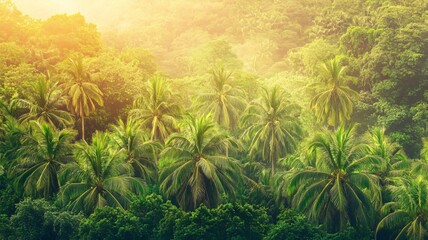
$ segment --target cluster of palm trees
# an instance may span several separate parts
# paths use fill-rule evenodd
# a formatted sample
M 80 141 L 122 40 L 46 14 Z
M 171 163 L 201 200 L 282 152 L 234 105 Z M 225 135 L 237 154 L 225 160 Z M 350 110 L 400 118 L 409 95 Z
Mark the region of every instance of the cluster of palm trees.
M 89 141 L 85 140 L 84 120 L 98 105 L 102 105 L 102 93 L 91 79 L 81 60 L 70 60 L 69 78 L 61 85 L 44 78 L 30 86 L 33 92 L 26 97 L 1 106 L 4 117 L 0 131 L 0 158 L 9 175 L 24 194 L 35 197 L 56 198 L 65 208 L 90 214 L 97 208 L 106 205 L 127 209 L 134 196 L 143 194 L 151 188 L 159 187 L 160 192 L 186 210 L 192 210 L 202 204 L 213 208 L 220 202 L 224 194 L 234 198 L 241 189 L 266 189 L 278 196 L 278 201 L 306 213 L 310 220 L 333 231 L 344 229 L 347 225 L 371 227 L 381 234 L 385 229 L 400 230 L 393 234 L 422 239 L 426 234 L 428 207 L 428 183 L 423 174 L 428 167 L 424 160 L 408 160 L 398 145 L 391 143 L 379 127 L 366 136 L 357 135 L 357 126 L 344 126 L 352 113 L 353 99 L 358 95 L 344 83 L 344 69 L 336 59 L 322 65 L 323 76 L 311 103 L 319 120 L 331 127 L 310 134 L 306 141 L 301 141 L 309 132 L 303 130 L 299 120 L 299 109 L 288 101 L 287 94 L 281 87 L 263 88 L 258 99 L 247 101 L 245 94 L 234 82 L 231 73 L 221 68 L 213 70 L 209 87 L 197 97 L 197 109 L 185 109 L 196 114 L 186 114 L 164 78 L 157 75 L 147 82 L 147 92 L 136 98 L 127 118 L 111 125 L 105 132 L 96 132 Z M 71 129 L 73 122 L 72 114 L 81 120 L 81 141 L 75 142 L 77 132 Z M 244 166 L 257 166 L 254 172 Z M 268 180 L 263 179 L 261 172 L 265 172 Z
M 81 120 L 81 134 L 83 141 L 85 138 L 85 118 L 96 109 L 96 104 L 103 106 L 103 95 L 97 85 L 92 82 L 88 71 L 84 66 L 81 59 L 75 60 L 69 59 L 70 65 L 67 72 L 66 79 L 63 84 L 51 80 L 49 72 L 43 77 L 31 84 L 30 92 L 24 98 L 20 98 L 12 100 L 9 107 L 2 103 L 3 110 L 8 109 L 10 111 L 2 111 L 10 115 L 19 108 L 28 110 L 24 114 L 20 115 L 19 120 L 25 122 L 31 120 L 43 121 L 60 128 L 65 128 L 70 127 L 74 124 L 72 115 Z M 68 111 L 62 107 L 67 106 Z
M 424 239 L 428 236 L 426 231 L 428 207 L 426 196 L 428 180 L 424 172 L 427 168 L 427 160 L 408 160 L 400 147 L 393 143 L 386 137 L 383 129 L 376 128 L 365 136 L 358 136 L 356 132 L 357 126 L 351 126 L 347 128 L 340 127 L 335 131 L 325 130 L 314 135 L 307 145 L 300 151 L 298 156 L 290 161 L 285 161 L 288 171 L 278 174 L 274 185 L 278 195 L 287 197 L 291 206 L 307 214 L 308 218 L 314 222 L 326 226 L 328 230 L 337 231 L 346 228 L 347 224 L 371 228 L 376 227 L 377 236 L 388 233 L 392 236 L 401 237 L 409 239 Z

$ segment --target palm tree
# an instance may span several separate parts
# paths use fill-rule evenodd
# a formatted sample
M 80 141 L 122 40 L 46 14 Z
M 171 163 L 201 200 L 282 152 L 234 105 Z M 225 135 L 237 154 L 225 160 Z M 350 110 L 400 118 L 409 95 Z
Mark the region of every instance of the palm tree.
M 125 161 L 131 165 L 135 176 L 143 179 L 147 182 L 153 182 L 156 178 L 156 173 L 157 169 L 156 164 L 157 151 L 161 146 L 157 143 L 148 139 L 145 133 L 141 130 L 142 122 L 132 117 L 128 116 L 126 123 L 119 118 L 117 125 L 111 125 L 112 133 L 112 138 L 119 148 L 123 150 L 126 154 L 126 158 Z
M 289 176 L 289 185 L 288 189 L 289 193 L 294 193 L 292 200 L 292 205 L 308 214 L 309 219 L 317 223 L 321 223 L 330 230 L 341 230 L 349 223 L 355 226 L 360 225 L 370 226 L 373 222 L 374 210 L 380 202 L 380 190 L 378 177 L 373 173 L 366 170 L 368 165 L 372 164 L 372 159 L 365 156 L 363 145 L 359 145 L 355 140 L 355 127 L 344 130 L 341 126 L 335 133 L 328 132 L 316 135 L 309 147 L 309 151 L 316 151 L 317 162 L 315 167 L 309 167 L 301 169 L 295 169 Z
M 28 109 L 28 113 L 23 114 L 20 119 L 25 121 L 32 120 L 45 121 L 55 126 L 59 125 L 64 128 L 72 124 L 73 120 L 70 114 L 66 111 L 59 109 L 63 106 L 65 106 L 66 102 L 61 90 L 57 83 L 53 82 L 46 78 L 43 78 L 31 84 L 32 91 L 27 95 L 25 99 L 16 99 L 17 104 L 22 107 Z
M 18 110 L 17 102 L 12 100 L 8 103 L 0 97 L 0 164 L 7 169 L 9 169 L 9 166 L 16 160 L 18 155 L 17 151 L 20 149 L 22 141 L 21 140 L 25 133 L 27 129 L 24 128 L 28 125 L 25 123 L 21 123 L 15 118 L 19 115 L 17 110 Z
M 385 130 L 382 128 L 374 128 L 370 133 L 368 137 L 370 144 L 366 145 L 368 155 L 373 159 L 376 164 L 372 165 L 374 169 L 380 177 L 382 185 L 386 185 L 386 182 L 390 177 L 399 176 L 402 174 L 404 169 L 409 169 L 411 164 L 406 158 L 404 154 L 400 145 L 396 143 L 391 143 L 389 139 L 385 135 Z
M 160 190 L 169 197 L 175 197 L 181 207 L 187 210 L 191 210 L 202 204 L 212 207 L 217 204 L 222 193 L 228 193 L 234 196 L 236 189 L 236 185 L 239 181 L 241 171 L 240 166 L 236 160 L 228 156 L 227 151 L 233 142 L 227 135 L 219 130 L 213 122 L 208 114 L 197 118 L 189 115 L 185 120 L 182 127 L 182 132 L 171 135 L 167 142 L 167 148 L 163 151 L 162 158 L 167 161 L 174 161 L 163 169 L 160 176 Z
M 64 129 L 59 131 L 49 124 L 31 121 L 31 131 L 25 136 L 21 147 L 18 151 L 18 157 L 17 162 L 13 168 L 13 172 L 18 174 L 17 180 L 18 186 L 22 186 L 25 194 L 32 196 L 49 198 L 59 191 L 58 173 L 61 167 L 72 160 L 71 153 L 71 144 L 76 134 L 72 130 Z
M 302 133 L 296 117 L 292 115 L 292 105 L 288 105 L 284 91 L 276 86 L 270 91 L 264 88 L 262 91 L 262 98 L 252 102 L 245 112 L 241 120 L 243 125 L 246 129 L 243 135 L 244 139 L 249 140 L 249 153 L 252 158 L 256 153 L 260 153 L 263 160 L 270 162 L 272 169 L 272 174 L 274 174 L 277 160 L 294 151 Z
M 215 121 L 220 125 L 224 127 L 232 129 L 236 127 L 241 111 L 245 109 L 246 103 L 243 95 L 244 92 L 239 89 L 232 86 L 230 77 L 232 73 L 225 70 L 221 67 L 211 70 L 211 79 L 209 89 L 209 91 L 200 95 L 199 98 L 202 104 L 202 109 L 207 113 L 213 113 Z
M 18 118 L 19 114 L 18 113 L 19 108 L 18 104 L 19 105 L 16 100 L 11 100 L 13 101 L 8 102 L 4 100 L 0 97 L 0 121 L 4 121 L 11 117 L 14 118 Z
M 158 76 L 156 76 L 148 81 L 148 95 L 137 98 L 134 102 L 134 108 L 131 114 L 137 118 L 142 120 L 144 125 L 151 131 L 150 138 L 152 140 L 157 140 L 164 142 L 169 135 L 176 129 L 176 119 L 179 115 L 179 106 L 173 101 L 171 92 L 164 79 Z
M 391 191 L 394 201 L 385 204 L 382 208 L 382 212 L 387 213 L 379 223 L 376 230 L 376 234 L 384 228 L 393 229 L 393 230 L 398 229 L 397 234 L 395 239 L 415 239 L 413 240 L 426 239 L 428 236 L 427 230 L 428 214 L 428 182 L 422 176 L 416 177 L 416 178 L 412 176 L 408 178 L 400 178 L 396 180 L 395 184 L 388 187 L 388 190 Z
M 96 108 L 95 103 L 101 106 L 103 105 L 102 93 L 96 84 L 92 83 L 90 75 L 84 67 L 82 63 L 82 59 L 76 60 L 70 59 L 71 67 L 67 72 L 71 78 L 71 82 L 66 83 L 66 87 L 68 94 L 69 98 L 68 105 L 68 109 L 75 115 L 81 119 L 81 132 L 82 140 L 86 139 L 85 138 L 85 125 L 84 118 L 90 114 Z
M 0 124 L 0 164 L 8 169 L 11 164 L 17 159 L 19 155 L 18 151 L 22 145 L 22 140 L 27 130 L 26 127 L 28 125 L 19 123 L 19 121 L 14 118 L 10 116 L 6 116 L 4 121 Z
M 291 206 L 291 197 L 289 191 L 289 183 L 290 177 L 297 171 L 304 169 L 312 169 L 316 167 L 317 156 L 316 151 L 312 151 L 308 150 L 309 142 L 303 142 L 300 147 L 295 153 L 284 158 L 280 159 L 278 163 L 282 165 L 283 170 L 278 174 L 272 177 L 270 186 L 271 186 L 276 197 L 277 203 L 284 203 Z
M 130 197 L 132 193 L 139 194 L 143 192 L 144 186 L 142 179 L 132 176 L 132 170 L 129 165 L 124 160 L 124 156 L 123 151 L 119 151 L 112 143 L 109 134 L 96 132 L 92 138 L 92 144 L 90 145 L 84 141 L 77 145 L 75 153 L 76 163 L 69 165 L 64 171 L 62 175 L 62 181 L 68 180 L 61 189 L 60 194 L 61 200 L 65 206 L 73 211 L 83 211 L 86 213 L 92 213 L 96 208 L 104 206 L 110 206 L 122 208 L 128 207 L 131 201 Z
M 320 65 L 320 74 L 323 81 L 312 85 L 318 92 L 312 99 L 309 106 L 314 109 L 317 118 L 324 122 L 326 122 L 331 126 L 336 127 L 340 124 L 343 125 L 350 117 L 353 111 L 353 106 L 354 104 L 352 99 L 358 97 L 358 93 L 347 86 L 344 80 L 345 67 L 342 67 L 337 59 L 333 59 Z

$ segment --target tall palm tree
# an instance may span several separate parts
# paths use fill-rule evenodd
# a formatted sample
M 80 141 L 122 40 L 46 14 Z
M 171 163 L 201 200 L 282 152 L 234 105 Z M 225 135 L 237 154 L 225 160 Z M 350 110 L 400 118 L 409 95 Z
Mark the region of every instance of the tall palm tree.
M 376 231 L 376 233 L 385 228 L 396 230 L 396 239 L 412 239 L 416 240 L 428 238 L 427 228 L 428 228 L 428 181 L 421 176 L 417 177 L 412 176 L 408 178 L 400 178 L 396 180 L 395 184 L 388 187 L 388 190 L 391 191 L 394 201 L 385 204 L 382 208 L 382 212 L 387 213 L 378 224 Z
M 18 185 L 23 187 L 24 193 L 31 196 L 47 198 L 58 192 L 59 188 L 58 174 L 61 167 L 72 160 L 71 153 L 71 144 L 74 139 L 75 135 L 73 131 L 66 129 L 58 131 L 52 126 L 46 123 L 40 123 L 36 121 L 31 121 L 31 131 L 25 136 L 21 147 L 18 151 L 18 157 L 17 162 L 13 168 L 13 172 L 18 174 L 17 181 Z
M 228 193 L 234 196 L 236 189 L 236 185 L 239 181 L 241 171 L 240 166 L 236 160 L 228 156 L 227 150 L 233 143 L 229 137 L 215 126 L 209 115 L 205 115 L 197 118 L 189 115 L 185 120 L 182 127 L 182 132 L 171 135 L 167 142 L 167 147 L 163 152 L 163 158 L 174 162 L 162 169 L 160 177 L 160 190 L 169 197 L 175 197 L 181 207 L 187 210 L 191 210 L 203 203 L 211 208 L 217 204 L 222 193 Z
M 62 91 L 56 82 L 53 82 L 46 78 L 43 78 L 31 84 L 31 93 L 27 95 L 25 99 L 16 99 L 17 104 L 22 107 L 28 109 L 28 112 L 22 115 L 20 119 L 25 121 L 32 120 L 42 120 L 56 126 L 59 125 L 64 128 L 72 124 L 73 120 L 70 114 L 66 111 L 59 109 L 66 105 L 66 98 L 62 95 Z
M 164 142 L 169 135 L 176 129 L 176 119 L 179 115 L 179 106 L 173 101 L 172 94 L 165 80 L 157 75 L 148 81 L 148 94 L 137 98 L 134 102 L 134 108 L 131 113 L 135 117 L 142 120 L 144 125 L 151 131 L 150 138 L 152 140 L 157 140 Z
M 67 72 L 71 78 L 70 82 L 66 83 L 66 89 L 69 97 L 68 106 L 69 110 L 77 117 L 81 118 L 81 134 L 83 141 L 85 138 L 85 124 L 84 120 L 90 113 L 96 109 L 96 104 L 103 106 L 103 95 L 101 91 L 96 84 L 92 83 L 90 75 L 88 71 L 84 67 L 81 59 L 76 60 L 70 59 L 71 65 Z
M 241 120 L 243 125 L 246 129 L 243 135 L 245 139 L 249 140 L 249 153 L 251 157 L 260 152 L 263 160 L 268 161 L 271 165 L 273 175 L 274 174 L 277 160 L 294 151 L 302 133 L 296 117 L 292 115 L 292 105 L 288 104 L 284 91 L 277 86 L 270 90 L 263 88 L 261 99 L 251 102 L 249 107 L 246 110 Z
M 367 166 L 372 164 L 372 159 L 365 156 L 364 147 L 354 140 L 355 127 L 344 130 L 341 126 L 335 133 L 328 132 L 316 135 L 309 147 L 309 151 L 316 151 L 317 162 L 315 167 L 309 167 L 301 169 L 296 169 L 290 174 L 288 192 L 293 193 L 292 205 L 300 210 L 307 212 L 309 219 L 317 223 L 321 223 L 331 230 L 338 230 L 342 229 L 349 223 L 355 226 L 360 225 L 372 226 L 373 222 L 374 210 L 380 203 L 380 190 L 378 177 L 373 173 L 367 170 Z
M 109 134 L 96 132 L 93 136 L 91 145 L 85 142 L 77 144 L 75 153 L 76 163 L 70 165 L 64 170 L 61 181 L 69 180 L 62 187 L 60 193 L 61 200 L 65 206 L 73 211 L 83 211 L 86 213 L 92 213 L 96 208 L 104 206 L 110 206 L 122 208 L 128 207 L 131 201 L 130 197 L 132 193 L 139 194 L 143 192 L 144 186 L 142 179 L 132 176 L 132 170 L 129 165 L 124 160 L 124 154 L 113 145 Z
M 347 86 L 344 80 L 345 68 L 340 65 L 339 61 L 336 58 L 321 64 L 320 69 L 320 75 L 322 82 L 311 85 L 319 92 L 311 99 L 310 107 L 314 109 L 317 118 L 327 123 L 331 126 L 336 127 L 339 125 L 343 125 L 350 117 L 353 111 L 353 98 L 358 97 L 358 93 Z
M 233 86 L 231 82 L 231 72 L 227 72 L 224 68 L 220 67 L 212 70 L 209 91 L 200 95 L 199 98 L 203 107 L 201 108 L 207 113 L 213 113 L 215 121 L 220 125 L 227 128 L 232 129 L 236 127 L 241 113 L 245 108 L 246 104 L 243 91 Z
M 117 125 L 111 125 L 112 133 L 112 138 L 119 148 L 125 152 L 126 156 L 125 161 L 131 165 L 135 176 L 143 179 L 147 182 L 153 182 L 156 178 L 157 165 L 156 167 L 157 150 L 161 147 L 157 142 L 150 140 L 142 130 L 142 122 L 130 116 L 128 116 L 126 123 L 119 118 Z

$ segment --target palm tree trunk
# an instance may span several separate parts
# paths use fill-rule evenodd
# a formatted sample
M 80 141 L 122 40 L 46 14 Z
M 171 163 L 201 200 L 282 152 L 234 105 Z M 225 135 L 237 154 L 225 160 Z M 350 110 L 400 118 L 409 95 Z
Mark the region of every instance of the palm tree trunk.
M 269 157 L 271 162 L 272 172 L 272 177 L 275 173 L 275 166 L 274 153 L 273 155 L 274 151 L 274 131 L 272 128 L 271 133 L 270 145 L 269 149 L 270 147 Z
M 272 172 L 272 177 L 275 173 L 275 162 L 273 156 L 273 151 L 274 150 L 270 149 L 269 157 L 270 157 Z
M 84 119 L 84 113 L 82 101 L 83 100 L 79 101 L 79 103 L 80 109 L 79 109 L 81 120 L 81 132 L 82 140 L 85 141 L 85 134 Z
M 82 136 L 82 140 L 85 141 L 85 128 L 84 124 L 85 126 L 84 121 L 84 117 L 82 114 L 81 119 L 81 126 Z

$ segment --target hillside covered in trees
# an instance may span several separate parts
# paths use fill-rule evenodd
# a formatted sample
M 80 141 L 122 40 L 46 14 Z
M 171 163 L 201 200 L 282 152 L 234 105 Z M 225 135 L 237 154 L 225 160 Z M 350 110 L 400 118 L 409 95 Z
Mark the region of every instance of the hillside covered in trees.
M 45 9 L 48 1 L 0 0 L 0 239 L 177 239 L 353 239 L 428 239 L 428 3 L 424 0 L 188 0 L 64 1 L 62 6 L 75 7 L 80 13 Z

